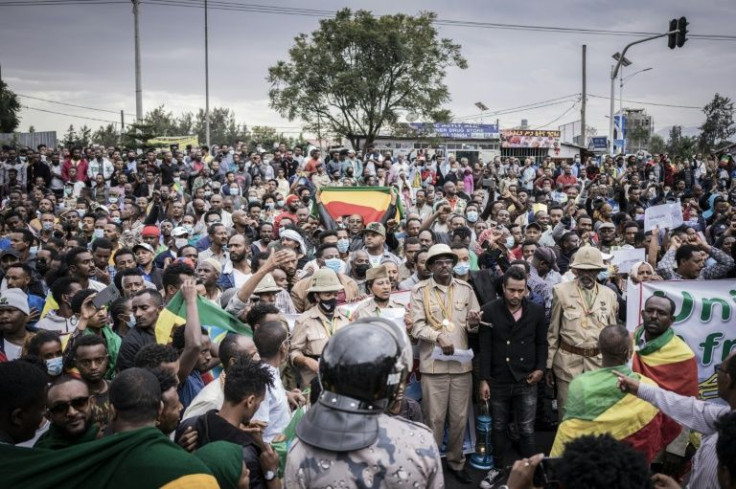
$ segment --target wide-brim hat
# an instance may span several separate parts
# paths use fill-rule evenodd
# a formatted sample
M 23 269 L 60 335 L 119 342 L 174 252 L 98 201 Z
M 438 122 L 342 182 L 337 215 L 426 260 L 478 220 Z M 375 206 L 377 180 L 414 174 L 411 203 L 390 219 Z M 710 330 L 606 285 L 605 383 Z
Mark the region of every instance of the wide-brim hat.
M 426 264 L 427 267 L 431 266 L 435 259 L 445 256 L 453 260 L 453 267 L 458 261 L 458 257 L 454 254 L 449 246 L 445 244 L 436 244 L 429 248 Z
M 309 293 L 324 292 L 337 292 L 343 290 L 344 288 L 337 275 L 332 269 L 326 268 L 320 268 L 311 277 L 310 287 L 307 292 Z
M 267 293 L 276 293 L 281 291 L 281 289 L 276 283 L 271 273 L 267 273 L 264 277 L 258 284 L 255 290 L 254 289 L 254 294 Z
M 590 246 L 585 246 L 580 248 L 576 253 L 573 262 L 570 266 L 571 269 L 596 270 L 599 270 L 607 268 L 603 261 L 602 253 L 597 248 Z

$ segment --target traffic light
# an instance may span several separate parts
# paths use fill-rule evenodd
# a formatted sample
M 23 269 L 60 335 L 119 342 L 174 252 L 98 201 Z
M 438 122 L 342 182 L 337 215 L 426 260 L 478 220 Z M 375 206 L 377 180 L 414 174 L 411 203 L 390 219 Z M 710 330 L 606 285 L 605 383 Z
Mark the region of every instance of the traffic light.
M 668 46 L 670 49 L 674 49 L 677 45 L 677 39 L 678 31 L 677 33 L 678 25 L 678 19 L 672 19 L 669 24 Z
M 677 25 L 677 29 L 678 31 L 676 37 L 677 37 L 676 42 L 677 47 L 682 47 L 685 43 L 687 41 L 686 36 L 688 31 L 687 30 L 688 22 L 684 16 L 678 20 Z

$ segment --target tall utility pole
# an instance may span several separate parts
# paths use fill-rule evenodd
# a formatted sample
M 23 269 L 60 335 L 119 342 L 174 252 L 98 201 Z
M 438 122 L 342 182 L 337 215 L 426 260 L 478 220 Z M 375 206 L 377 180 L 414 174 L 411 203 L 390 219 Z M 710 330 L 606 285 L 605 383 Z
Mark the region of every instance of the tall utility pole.
M 134 22 L 135 57 L 135 72 L 136 94 L 136 122 L 140 123 L 143 119 L 142 96 L 141 68 L 140 45 L 139 13 L 140 4 L 140 0 L 131 0 L 133 4 Z
M 587 92 L 586 69 L 586 63 L 587 45 L 583 44 L 582 47 L 582 92 L 581 115 L 581 140 L 580 145 L 587 148 L 586 133 L 586 104 Z
M 627 44 L 621 52 L 616 65 L 611 68 L 610 81 L 611 85 L 610 90 L 609 127 L 609 136 L 608 151 L 611 155 L 613 151 L 614 100 L 615 94 L 615 82 L 621 67 L 624 63 L 626 53 L 630 47 L 639 44 L 663 37 L 668 37 L 668 46 L 672 49 L 683 46 L 686 40 L 688 22 L 684 16 L 679 19 L 672 19 L 669 24 L 669 27 L 667 32 L 635 41 Z
M 205 37 L 205 85 L 206 87 L 205 114 L 206 143 L 208 151 L 210 147 L 210 126 L 209 103 L 209 85 L 208 50 L 208 1 L 205 0 L 204 5 Z

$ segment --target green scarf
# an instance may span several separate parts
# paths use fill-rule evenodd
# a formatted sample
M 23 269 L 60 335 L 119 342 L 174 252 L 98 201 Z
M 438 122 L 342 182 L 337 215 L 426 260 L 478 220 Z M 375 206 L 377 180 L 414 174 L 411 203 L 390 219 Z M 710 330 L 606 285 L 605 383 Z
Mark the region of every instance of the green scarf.
M 187 475 L 196 474 L 208 474 L 211 478 L 211 472 L 201 461 L 172 442 L 156 428 L 147 427 L 105 437 L 101 439 L 79 444 L 60 450 L 32 449 L 0 444 L 0 462 L 1 486 L 6 487 L 25 487 L 37 489 L 68 489 L 91 488 L 122 489 L 154 489 Z
M 657 351 L 669 342 L 674 337 L 674 332 L 672 328 L 669 328 L 658 337 L 653 340 L 647 342 L 645 346 L 639 350 L 639 355 L 648 355 Z M 645 334 L 643 326 L 635 331 L 635 343 L 638 348 L 641 338 Z
M 71 447 L 79 444 L 96 440 L 99 430 L 99 425 L 92 423 L 86 432 L 76 439 L 71 439 L 62 434 L 53 424 L 50 425 L 49 430 L 40 437 L 34 446 L 34 448 L 40 448 L 52 450 L 56 450 Z
M 243 450 L 242 446 L 234 443 L 223 441 L 215 441 L 207 444 L 197 450 L 194 454 L 208 466 L 213 473 L 219 484 L 221 489 L 237 489 L 242 474 L 243 458 Z
M 113 380 L 115 373 L 117 360 L 122 340 L 119 335 L 112 330 L 109 325 L 104 325 L 101 329 L 102 336 L 105 341 L 108 353 L 109 359 L 108 369 L 107 370 L 104 377 L 107 380 Z M 83 334 L 97 334 L 92 330 L 95 328 L 86 328 Z

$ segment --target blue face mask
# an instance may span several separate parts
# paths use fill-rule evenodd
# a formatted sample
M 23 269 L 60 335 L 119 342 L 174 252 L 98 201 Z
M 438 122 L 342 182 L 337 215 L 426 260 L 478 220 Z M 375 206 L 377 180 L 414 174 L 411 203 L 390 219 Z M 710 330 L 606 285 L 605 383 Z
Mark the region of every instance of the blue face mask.
M 49 375 L 54 377 L 58 376 L 62 373 L 63 363 L 63 357 L 58 357 L 54 358 L 45 360 L 47 371 Z
M 136 320 L 134 316 L 133 317 L 131 314 L 130 319 L 126 320 L 126 326 L 130 329 L 134 328 L 136 324 Z
M 341 273 L 343 264 L 342 260 L 338 258 L 331 258 L 333 259 L 329 259 L 325 260 L 325 266 L 330 269 L 331 269 L 336 273 Z
M 474 211 L 468 211 L 466 215 L 468 221 L 472 223 L 473 223 L 477 222 L 478 218 L 478 213 Z
M 459 263 L 453 267 L 453 272 L 457 275 L 462 276 L 468 273 L 470 269 L 470 264 L 468 263 Z
M 597 276 L 598 280 L 602 282 L 604 282 L 609 279 L 610 273 L 609 269 L 605 269 L 600 272 L 599 273 Z
M 350 244 L 350 240 L 345 238 L 337 240 L 337 248 L 340 253 L 346 253 L 349 249 Z
M 507 248 L 510 249 L 514 247 L 515 243 L 513 236 L 512 237 L 511 235 L 506 238 L 506 243 L 505 243 Z
M 95 228 L 93 232 L 93 237 L 94 239 L 98 239 L 104 237 L 104 229 Z

